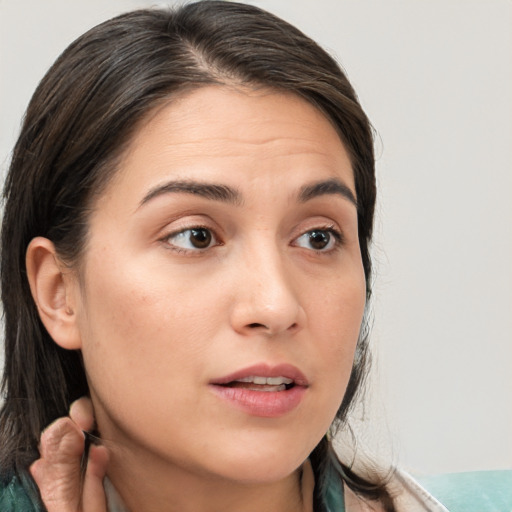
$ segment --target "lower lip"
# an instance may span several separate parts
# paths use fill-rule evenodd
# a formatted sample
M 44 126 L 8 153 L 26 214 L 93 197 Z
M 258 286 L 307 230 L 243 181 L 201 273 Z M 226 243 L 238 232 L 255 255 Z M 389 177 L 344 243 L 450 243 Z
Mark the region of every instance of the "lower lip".
M 269 418 L 274 418 L 282 416 L 290 412 L 298 406 L 304 397 L 307 387 L 296 385 L 287 390 L 272 392 L 274 391 L 258 391 L 241 388 L 231 388 L 226 386 L 216 385 L 210 385 L 210 387 L 215 394 L 230 403 L 235 407 L 250 415 Z

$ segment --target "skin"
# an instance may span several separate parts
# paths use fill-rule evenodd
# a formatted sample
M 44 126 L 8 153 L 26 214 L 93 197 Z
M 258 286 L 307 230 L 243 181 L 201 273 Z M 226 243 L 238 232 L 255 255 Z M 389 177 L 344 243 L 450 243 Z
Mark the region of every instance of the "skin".
M 350 374 L 365 303 L 365 282 L 359 247 L 356 207 L 346 194 L 330 193 L 299 201 L 300 189 L 315 182 L 336 179 L 356 196 L 350 158 L 330 122 L 310 104 L 288 93 L 210 86 L 191 92 L 155 111 L 139 129 L 122 160 L 117 174 L 94 206 L 90 219 L 89 238 L 79 273 L 64 268 L 48 239 L 34 239 L 27 253 L 28 278 L 43 321 L 55 341 L 65 348 L 82 350 L 98 427 L 109 454 L 108 475 L 131 511 L 311 511 L 313 483 L 305 460 L 329 427 L 342 400 Z M 300 405 L 279 417 L 265 418 L 243 412 L 211 391 L 210 381 L 257 363 L 295 365 L 309 381 Z M 146 200 L 156 188 L 175 180 L 219 184 L 235 190 L 240 197 L 233 204 L 187 192 L 160 193 Z M 204 250 L 193 247 L 188 230 L 199 226 L 211 233 L 211 242 Z M 328 242 L 325 247 L 312 246 L 310 235 L 316 229 Z M 97 482 L 107 462 L 100 454 L 96 474 Z M 80 430 L 68 424 L 68 432 L 80 444 Z M 76 460 L 76 453 L 70 450 L 67 458 Z

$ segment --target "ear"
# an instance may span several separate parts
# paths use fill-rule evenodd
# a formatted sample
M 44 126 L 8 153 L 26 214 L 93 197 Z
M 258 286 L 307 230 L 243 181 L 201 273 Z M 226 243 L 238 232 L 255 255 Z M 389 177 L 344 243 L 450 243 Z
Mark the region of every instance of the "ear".
M 81 349 L 81 339 L 78 327 L 76 311 L 76 305 L 74 299 L 77 295 L 78 282 L 72 271 L 68 269 L 58 257 L 53 243 L 48 239 L 41 237 L 36 237 L 29 244 L 26 254 L 26 265 L 28 278 L 32 295 L 37 307 L 40 318 L 53 340 L 64 349 Z

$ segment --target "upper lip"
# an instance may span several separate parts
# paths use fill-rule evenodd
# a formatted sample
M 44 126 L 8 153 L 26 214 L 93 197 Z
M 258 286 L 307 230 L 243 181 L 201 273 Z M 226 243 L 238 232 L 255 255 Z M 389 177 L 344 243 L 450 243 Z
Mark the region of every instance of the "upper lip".
M 252 376 L 271 377 L 284 377 L 293 380 L 294 385 L 304 386 L 308 386 L 309 382 L 303 373 L 296 367 L 290 364 L 284 364 L 272 365 L 264 363 L 260 363 L 236 371 L 230 374 L 215 379 L 210 382 L 211 384 L 220 385 L 229 383 L 239 379 Z

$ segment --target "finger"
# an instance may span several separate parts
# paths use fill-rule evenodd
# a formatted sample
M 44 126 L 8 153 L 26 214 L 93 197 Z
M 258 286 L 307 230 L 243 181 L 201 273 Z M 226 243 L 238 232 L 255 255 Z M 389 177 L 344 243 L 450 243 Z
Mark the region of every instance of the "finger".
M 105 476 L 108 462 L 108 452 L 106 448 L 102 446 L 97 446 L 91 445 L 89 452 L 89 458 L 84 481 L 82 501 L 83 507 L 82 512 L 107 512 L 107 507 L 105 493 L 103 485 L 103 480 Z
M 81 482 L 80 463 L 84 447 L 84 435 L 78 426 L 69 418 L 60 418 L 50 425 L 43 433 L 41 437 L 40 448 L 41 457 L 31 465 L 30 471 L 40 491 L 41 497 L 46 507 L 49 512 L 72 512 L 79 510 Z
M 68 464 L 74 463 L 82 455 L 84 448 L 84 435 L 80 427 L 73 422 L 70 418 L 65 417 L 58 419 L 43 431 L 40 442 L 40 448 L 41 458 L 57 464 L 61 463 Z
M 95 421 L 92 403 L 90 399 L 86 397 L 82 397 L 71 404 L 70 408 L 69 415 L 74 422 L 84 431 L 90 431 L 93 429 Z

